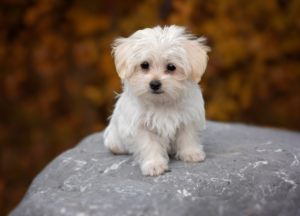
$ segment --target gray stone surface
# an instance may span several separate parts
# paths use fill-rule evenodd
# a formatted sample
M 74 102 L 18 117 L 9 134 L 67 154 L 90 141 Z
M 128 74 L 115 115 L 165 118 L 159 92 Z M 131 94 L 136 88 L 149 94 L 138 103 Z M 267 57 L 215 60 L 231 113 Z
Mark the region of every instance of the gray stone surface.
M 98 215 L 273 215 L 300 215 L 300 133 L 259 128 L 236 124 L 224 124 L 212 122 L 208 122 L 208 128 L 203 134 L 204 140 L 204 149 L 207 154 L 206 160 L 201 163 L 187 163 L 171 159 L 170 166 L 171 171 L 156 177 L 143 176 L 138 166 L 134 163 L 131 155 L 112 155 L 103 145 L 102 133 L 96 133 L 86 138 L 74 148 L 61 154 L 53 161 L 36 177 L 23 200 L 10 216 L 27 215 L 33 216 L 44 215 L 48 216 L 70 215 L 75 216 Z

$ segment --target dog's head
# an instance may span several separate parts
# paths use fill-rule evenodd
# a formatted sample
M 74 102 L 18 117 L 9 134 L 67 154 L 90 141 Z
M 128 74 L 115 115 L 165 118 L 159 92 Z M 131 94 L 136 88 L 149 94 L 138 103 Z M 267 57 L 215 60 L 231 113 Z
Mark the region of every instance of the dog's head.
M 129 87 L 135 95 L 151 101 L 160 101 L 173 100 L 177 98 L 185 91 L 187 83 L 193 82 L 198 83 L 206 68 L 208 58 L 206 53 L 211 49 L 204 45 L 205 39 L 204 37 L 197 38 L 185 31 L 185 28 L 172 25 L 173 26 L 162 28 L 158 26 L 152 29 L 148 28 L 136 32 L 128 38 L 117 38 L 112 45 L 113 49 L 112 52 L 114 56 L 117 71 L 119 76 L 124 82 L 129 83 Z

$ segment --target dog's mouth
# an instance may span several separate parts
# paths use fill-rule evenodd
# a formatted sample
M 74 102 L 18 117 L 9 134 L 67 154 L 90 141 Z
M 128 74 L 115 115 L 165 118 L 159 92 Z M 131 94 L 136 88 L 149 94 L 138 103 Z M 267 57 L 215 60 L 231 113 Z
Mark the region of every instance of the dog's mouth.
M 161 91 L 153 91 L 150 93 L 155 94 L 161 94 L 165 92 Z

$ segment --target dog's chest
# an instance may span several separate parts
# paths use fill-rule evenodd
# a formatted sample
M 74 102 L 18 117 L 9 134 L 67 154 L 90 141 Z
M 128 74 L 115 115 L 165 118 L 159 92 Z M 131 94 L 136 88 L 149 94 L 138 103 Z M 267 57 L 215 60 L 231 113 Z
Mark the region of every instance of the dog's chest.
M 183 117 L 184 113 L 177 111 L 179 110 L 170 109 L 163 107 L 161 108 L 151 109 L 147 109 L 143 118 L 144 125 L 143 126 L 152 131 L 162 136 L 173 137 L 175 136 L 177 130 L 183 122 Z

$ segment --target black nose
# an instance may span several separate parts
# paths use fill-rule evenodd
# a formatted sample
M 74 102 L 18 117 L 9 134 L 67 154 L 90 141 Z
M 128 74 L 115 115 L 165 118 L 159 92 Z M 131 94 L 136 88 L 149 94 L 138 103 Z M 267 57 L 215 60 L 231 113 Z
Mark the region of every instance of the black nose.
M 150 87 L 152 90 L 156 90 L 160 89 L 161 85 L 162 85 L 160 81 L 151 81 L 150 83 Z

